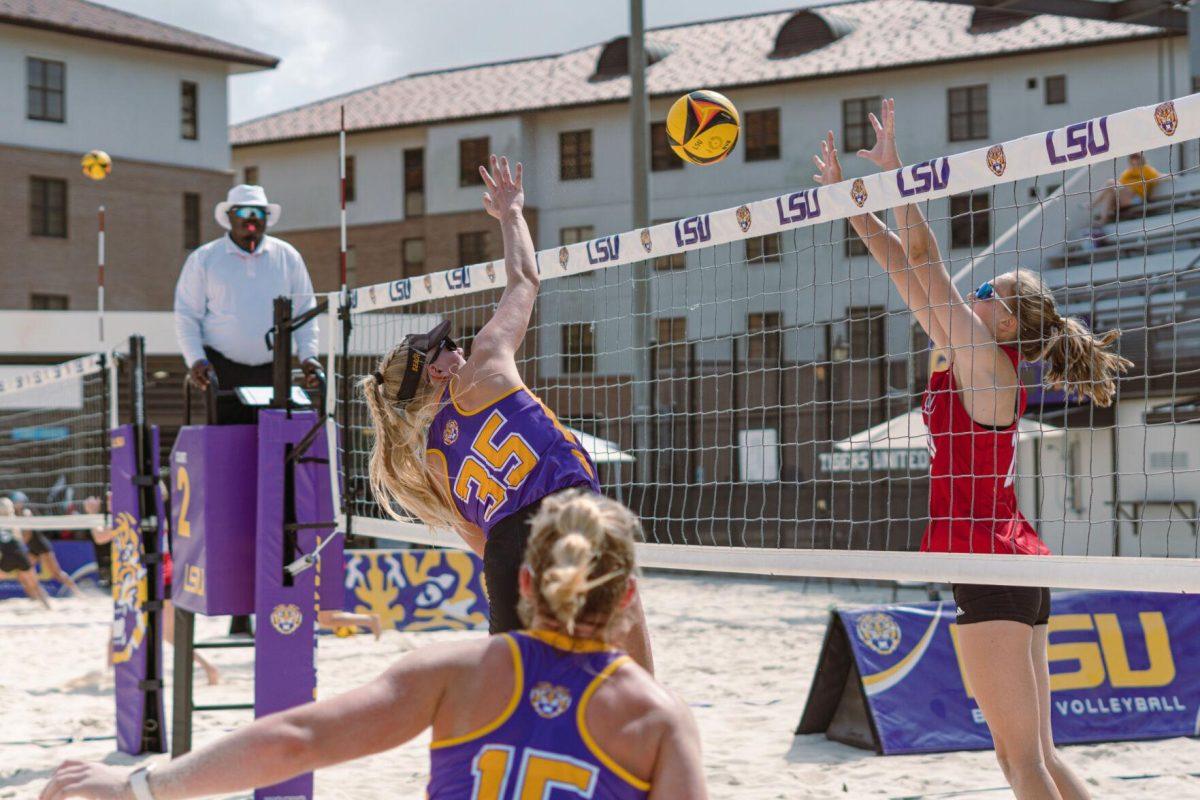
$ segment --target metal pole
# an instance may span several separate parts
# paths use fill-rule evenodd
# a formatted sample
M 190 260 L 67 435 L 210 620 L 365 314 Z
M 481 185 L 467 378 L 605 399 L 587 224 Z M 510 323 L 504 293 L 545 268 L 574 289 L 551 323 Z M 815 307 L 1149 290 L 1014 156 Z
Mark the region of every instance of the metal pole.
M 347 273 L 347 229 L 346 206 L 346 147 L 345 108 L 343 104 L 340 109 L 339 152 L 340 205 L 340 286 L 342 297 L 342 302 L 346 303 L 348 278 Z
M 1187 15 L 1188 19 L 1188 45 L 1190 82 L 1191 92 L 1200 91 L 1200 3 L 1191 3 L 1188 7 Z
M 270 407 L 289 409 L 290 405 L 292 342 L 291 322 L 292 318 L 292 302 L 289 296 L 281 296 L 274 299 L 274 311 L 273 398 Z
M 105 206 L 101 205 L 98 209 L 98 234 L 97 238 L 98 252 L 98 308 L 99 348 L 102 352 L 106 350 L 105 345 L 104 314 L 105 302 Z
M 649 148 L 648 103 L 645 82 L 644 24 L 643 0 L 630 0 L 630 33 L 628 49 L 628 62 L 631 81 L 630 111 L 632 160 L 632 222 L 635 230 L 648 226 L 650 221 L 648 177 L 650 152 Z M 634 475 L 640 474 L 643 484 L 652 481 L 650 458 L 650 428 L 652 411 L 649 344 L 652 336 L 650 314 L 650 262 L 644 260 L 634 263 L 633 272 L 634 358 L 633 411 L 634 418 L 635 452 L 639 453 Z

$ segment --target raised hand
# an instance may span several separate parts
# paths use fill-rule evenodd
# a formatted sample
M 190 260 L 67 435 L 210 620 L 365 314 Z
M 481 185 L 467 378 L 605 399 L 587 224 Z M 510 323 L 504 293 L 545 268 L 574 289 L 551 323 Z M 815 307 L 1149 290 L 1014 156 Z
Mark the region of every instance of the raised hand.
M 902 165 L 897 150 L 895 140 L 895 101 L 891 98 L 882 100 L 881 109 L 882 122 L 873 113 L 869 114 L 869 120 L 874 130 L 876 139 L 875 145 L 869 150 L 859 150 L 857 155 L 870 161 L 885 170 L 897 169 Z
M 842 181 L 842 169 L 838 157 L 838 153 L 834 143 L 834 133 L 830 130 L 821 144 L 821 154 L 813 156 L 813 161 L 819 172 L 813 176 L 814 181 L 823 186 Z
M 503 220 L 508 216 L 521 213 L 524 203 L 524 195 L 522 179 L 523 173 L 522 163 L 517 162 L 514 174 L 510 173 L 508 158 L 493 155 L 489 158 L 490 170 L 481 165 L 479 169 L 487 190 L 483 196 L 484 208 L 489 214 L 499 220 Z

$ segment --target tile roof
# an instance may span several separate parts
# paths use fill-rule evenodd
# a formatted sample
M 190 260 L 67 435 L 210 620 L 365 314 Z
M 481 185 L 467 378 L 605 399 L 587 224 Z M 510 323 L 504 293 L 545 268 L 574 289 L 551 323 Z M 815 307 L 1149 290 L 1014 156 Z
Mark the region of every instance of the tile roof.
M 274 68 L 280 59 L 270 55 L 228 43 L 217 39 L 85 0 L 0 0 L 0 23 L 41 29 L 136 46 L 182 53 L 252 66 Z
M 853 31 L 821 49 L 788 58 L 770 58 L 778 30 L 796 11 L 775 12 L 654 29 L 647 32 L 647 46 L 669 49 L 671 53 L 647 70 L 647 90 L 652 96 L 681 93 L 697 87 L 726 88 L 1092 44 L 1162 35 L 1161 29 L 1132 24 L 1039 15 L 995 32 L 969 33 L 973 7 L 925 0 L 864 0 L 806 10 L 833 16 Z M 368 130 L 622 100 L 630 95 L 629 77 L 590 81 L 603 43 L 566 53 L 408 76 L 231 126 L 230 139 L 234 146 L 326 135 L 337 132 L 340 106 L 345 103 L 347 130 Z

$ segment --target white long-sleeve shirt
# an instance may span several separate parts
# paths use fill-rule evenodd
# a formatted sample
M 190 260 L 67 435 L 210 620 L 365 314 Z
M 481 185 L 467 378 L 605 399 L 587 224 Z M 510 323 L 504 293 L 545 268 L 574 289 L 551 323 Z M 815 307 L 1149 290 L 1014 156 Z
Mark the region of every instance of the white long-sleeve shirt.
M 186 259 L 176 287 L 174 306 L 174 320 L 179 347 L 188 366 L 205 357 L 204 346 L 212 347 L 233 361 L 249 365 L 260 365 L 272 361 L 272 354 L 266 344 L 265 335 L 273 324 L 273 300 L 285 294 L 293 298 L 293 314 L 298 315 L 316 305 L 312 283 L 301 255 L 293 246 L 277 238 L 265 235 L 254 255 L 243 251 L 228 235 L 197 248 Z M 295 332 L 294 339 L 301 360 L 317 357 L 318 327 L 315 318 Z

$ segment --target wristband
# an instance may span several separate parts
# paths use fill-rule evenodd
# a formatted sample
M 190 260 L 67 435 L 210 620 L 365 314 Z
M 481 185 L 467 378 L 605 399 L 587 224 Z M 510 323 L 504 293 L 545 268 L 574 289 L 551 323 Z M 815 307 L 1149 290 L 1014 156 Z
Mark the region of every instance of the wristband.
M 129 775 L 129 781 L 132 792 L 136 800 L 156 800 L 149 786 L 149 767 L 140 767 Z

